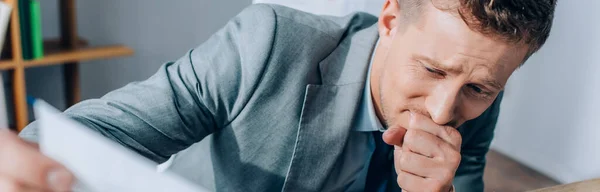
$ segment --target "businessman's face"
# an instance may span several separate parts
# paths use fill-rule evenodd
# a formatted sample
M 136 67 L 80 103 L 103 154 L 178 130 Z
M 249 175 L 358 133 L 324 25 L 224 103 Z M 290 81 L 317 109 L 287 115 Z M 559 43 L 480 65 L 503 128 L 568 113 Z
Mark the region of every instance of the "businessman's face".
M 470 29 L 458 15 L 437 9 L 431 5 L 424 5 L 423 9 L 424 13 L 415 21 L 411 23 L 397 21 L 403 19 L 398 10 L 390 10 L 387 16 L 385 8 L 379 22 L 380 40 L 371 77 L 373 98 L 378 109 L 378 115 L 384 118 L 389 127 L 397 126 L 406 127 L 409 122 L 410 113 L 418 113 L 431 118 L 436 124 L 457 127 L 466 121 L 478 117 L 491 105 L 513 72 L 521 63 L 527 53 L 528 46 L 518 43 L 507 43 L 497 38 L 484 35 Z

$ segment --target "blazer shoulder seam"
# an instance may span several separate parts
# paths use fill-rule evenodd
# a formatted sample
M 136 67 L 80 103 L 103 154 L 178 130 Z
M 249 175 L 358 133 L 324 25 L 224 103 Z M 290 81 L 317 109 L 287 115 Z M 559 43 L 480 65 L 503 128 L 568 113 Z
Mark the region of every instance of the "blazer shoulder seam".
M 334 41 L 339 38 L 336 38 L 332 36 L 332 35 L 318 28 L 302 22 L 299 22 L 288 16 L 278 13 L 275 7 L 274 8 L 272 4 L 265 4 L 267 5 L 272 9 L 274 14 L 275 14 L 275 19 L 278 20 L 278 18 L 283 18 L 288 20 L 296 24 L 298 24 L 312 29 L 319 32 L 325 36 L 329 38 Z M 340 25 L 334 22 L 328 21 L 328 23 L 330 23 L 339 27 L 341 27 Z M 276 26 L 277 28 L 277 23 Z

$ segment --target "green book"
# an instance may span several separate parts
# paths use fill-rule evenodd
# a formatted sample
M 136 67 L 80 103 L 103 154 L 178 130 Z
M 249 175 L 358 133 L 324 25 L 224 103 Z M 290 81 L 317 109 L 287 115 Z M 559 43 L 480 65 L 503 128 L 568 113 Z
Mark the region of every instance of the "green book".
M 20 21 L 21 43 L 22 49 L 23 59 L 28 60 L 32 58 L 31 39 L 31 34 L 30 15 L 30 11 L 29 0 L 18 0 L 18 6 Z
M 38 59 L 43 57 L 43 39 L 42 34 L 41 13 L 40 2 L 37 0 L 29 0 L 30 2 L 30 9 L 31 13 L 30 17 L 31 31 L 32 58 L 34 59 Z

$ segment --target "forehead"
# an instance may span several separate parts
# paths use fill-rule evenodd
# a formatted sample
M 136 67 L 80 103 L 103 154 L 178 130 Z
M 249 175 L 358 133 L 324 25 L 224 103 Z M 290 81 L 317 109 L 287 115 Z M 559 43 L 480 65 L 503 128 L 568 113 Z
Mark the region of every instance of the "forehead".
M 432 5 L 423 5 L 423 13 L 420 19 L 407 28 L 405 35 L 410 36 L 408 40 L 414 42 L 411 48 L 418 53 L 447 65 L 460 65 L 460 67 L 471 67 L 486 68 L 495 76 L 499 76 L 500 79 L 507 79 L 512 73 L 522 62 L 528 50 L 526 45 L 505 42 L 497 38 L 488 36 L 473 30 L 468 26 L 460 16 L 452 12 L 437 9 Z

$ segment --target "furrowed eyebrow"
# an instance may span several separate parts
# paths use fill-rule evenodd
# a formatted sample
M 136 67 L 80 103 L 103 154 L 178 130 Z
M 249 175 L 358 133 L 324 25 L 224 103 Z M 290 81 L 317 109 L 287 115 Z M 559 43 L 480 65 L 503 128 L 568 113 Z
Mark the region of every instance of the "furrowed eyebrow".
M 438 62 L 432 59 L 425 56 L 415 56 L 415 60 L 419 62 L 423 62 L 427 64 L 442 70 L 447 71 L 453 73 L 458 73 L 462 72 L 462 69 L 458 68 L 454 68 L 445 66 Z M 483 83 L 487 86 L 491 87 L 499 91 L 503 89 L 503 86 L 497 81 L 493 79 L 483 79 Z
M 462 71 L 462 69 L 445 66 L 438 62 L 428 57 L 424 56 L 415 56 L 415 60 L 416 60 L 419 62 L 423 62 L 427 64 L 431 65 L 439 69 L 452 73 L 461 73 Z
M 483 81 L 485 84 L 498 90 L 502 90 L 503 88 L 503 86 L 498 82 L 494 80 L 490 79 L 484 79 Z

